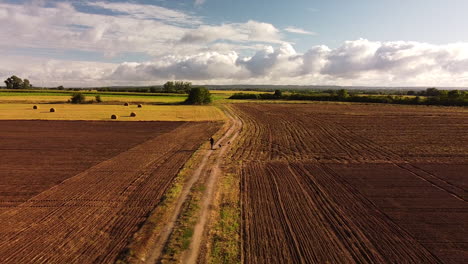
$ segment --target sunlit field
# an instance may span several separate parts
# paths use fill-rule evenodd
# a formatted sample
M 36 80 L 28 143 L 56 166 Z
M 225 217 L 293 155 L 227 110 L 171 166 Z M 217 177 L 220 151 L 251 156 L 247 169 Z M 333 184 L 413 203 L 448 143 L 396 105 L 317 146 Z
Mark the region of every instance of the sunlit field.
M 216 107 L 212 106 L 171 105 L 142 105 L 142 108 L 138 108 L 136 104 L 130 104 L 129 106 L 119 105 L 89 104 L 36 104 L 40 109 L 33 109 L 33 104 L 17 104 L 12 103 L 8 104 L 0 104 L 0 119 L 11 120 L 111 120 L 111 115 L 118 115 L 117 121 L 193 121 L 224 120 L 225 117 L 222 111 Z M 129 116 L 133 111 L 137 115 L 134 117 Z M 50 112 L 50 108 L 54 108 L 57 112 Z
M 100 95 L 102 102 L 107 104 L 123 102 L 136 103 L 168 104 L 183 103 L 187 97 L 185 94 L 158 94 L 136 93 L 111 93 L 85 92 L 86 101 L 95 100 L 95 96 Z M 0 91 L 0 103 L 64 103 L 68 101 L 74 92 L 54 92 L 50 91 L 46 92 L 38 92 L 34 91 L 30 92 L 10 92 Z
M 187 98 L 186 94 L 143 93 L 129 92 L 83 92 L 87 100 L 94 100 L 96 95 L 100 95 L 103 103 L 110 104 L 120 102 L 142 103 L 165 104 L 173 104 L 182 103 Z M 51 90 L 45 91 L 35 90 L 20 92 L 4 90 L 0 90 L 0 103 L 66 103 L 75 91 L 57 91 Z M 214 101 L 223 100 L 228 98 L 235 93 L 240 93 L 246 91 L 224 90 L 210 90 L 210 92 Z M 265 92 L 253 91 L 248 91 L 248 93 L 257 94 L 263 93 Z

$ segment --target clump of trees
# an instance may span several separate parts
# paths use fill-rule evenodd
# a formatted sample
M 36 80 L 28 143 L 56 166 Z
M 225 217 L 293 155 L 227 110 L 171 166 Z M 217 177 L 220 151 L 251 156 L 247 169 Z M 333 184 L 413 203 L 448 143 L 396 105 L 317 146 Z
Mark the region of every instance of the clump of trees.
M 29 80 L 27 79 L 22 80 L 22 79 L 14 75 L 5 80 L 6 88 L 9 89 L 28 89 L 32 88 L 32 85 L 31 85 Z
M 74 93 L 71 98 L 70 101 L 73 104 L 82 104 L 86 103 L 86 97 L 81 93 Z
M 191 82 L 175 81 L 167 81 L 163 86 L 163 92 L 170 93 L 189 93 L 192 87 L 192 83 Z
M 211 95 L 208 89 L 204 87 L 196 87 L 191 89 L 190 88 L 188 97 L 185 102 L 187 104 L 202 105 L 211 103 L 212 101 Z
M 341 89 L 339 90 L 338 90 L 337 94 L 338 98 L 344 100 L 348 98 L 350 97 L 348 96 L 350 96 L 348 91 L 345 89 Z
M 86 97 L 83 93 L 79 92 L 72 94 L 71 98 L 67 101 L 70 103 L 75 104 L 91 104 L 95 102 L 100 103 L 103 101 L 101 97 L 101 95 L 96 95 L 94 98 L 95 100 L 92 99 L 88 101 L 86 101 Z

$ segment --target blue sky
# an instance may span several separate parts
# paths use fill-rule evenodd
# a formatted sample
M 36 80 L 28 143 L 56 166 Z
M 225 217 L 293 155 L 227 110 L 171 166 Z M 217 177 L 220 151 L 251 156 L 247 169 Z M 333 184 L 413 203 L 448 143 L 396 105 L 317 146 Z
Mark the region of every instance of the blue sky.
M 468 86 L 468 20 L 465 13 L 468 8 L 468 1 L 460 0 L 378 0 L 328 1 L 302 0 L 289 1 L 203 0 L 87 1 L 0 1 L 0 34 L 11 36 L 10 41 L 0 42 L 0 53 L 7 62 L 0 66 L 0 77 L 17 74 L 47 85 L 63 84 L 73 86 L 144 84 L 162 83 L 172 78 L 202 83 L 323 84 L 397 86 Z M 25 68 L 21 61 L 29 61 L 29 67 Z
M 437 0 L 340 0 L 314 1 L 308 0 L 274 1 L 263 0 L 259 1 L 237 0 L 226 1 L 220 0 L 208 1 L 196 11 L 213 23 L 219 23 L 226 20 L 235 22 L 250 20 L 265 21 L 271 23 L 280 28 L 294 26 L 318 33 L 315 37 L 300 38 L 298 44 L 304 48 L 314 45 L 323 44 L 336 47 L 346 40 L 362 38 L 373 40 L 385 41 L 406 40 L 443 44 L 460 41 L 468 41 L 466 30 L 468 26 L 468 19 L 466 15 L 468 8 L 468 0 L 449 0 L 445 1 Z

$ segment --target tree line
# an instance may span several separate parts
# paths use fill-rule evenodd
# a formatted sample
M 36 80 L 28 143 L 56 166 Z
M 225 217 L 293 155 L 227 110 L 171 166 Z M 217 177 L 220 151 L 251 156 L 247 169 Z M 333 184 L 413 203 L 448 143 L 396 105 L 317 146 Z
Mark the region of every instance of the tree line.
M 160 86 L 136 87 L 107 87 L 97 88 L 94 90 L 105 92 L 131 92 L 152 93 L 169 93 L 188 94 L 191 88 L 193 87 L 191 82 L 177 81 L 167 81 L 164 85 Z
M 320 94 L 306 93 L 297 93 L 283 94 L 278 90 L 273 93 L 252 94 L 250 93 L 237 93 L 228 98 L 231 99 L 240 99 L 263 100 L 297 100 L 320 101 L 332 101 L 353 102 L 376 103 L 398 104 L 419 105 L 434 105 L 457 106 L 468 106 L 468 91 L 454 90 L 439 90 L 435 88 L 429 88 L 419 93 L 420 95 L 411 96 L 391 95 L 366 95 L 350 94 L 348 90 L 344 89 L 328 91 Z

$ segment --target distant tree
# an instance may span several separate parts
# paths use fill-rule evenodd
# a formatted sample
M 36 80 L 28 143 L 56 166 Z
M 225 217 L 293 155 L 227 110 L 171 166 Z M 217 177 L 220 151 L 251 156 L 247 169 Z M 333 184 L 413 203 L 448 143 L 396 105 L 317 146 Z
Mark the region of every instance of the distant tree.
M 70 101 L 73 104 L 81 104 L 85 103 L 86 99 L 84 95 L 81 93 L 74 93 L 71 98 Z
M 163 86 L 163 91 L 168 93 L 173 92 L 175 92 L 175 86 L 174 82 L 170 81 L 166 82 Z
M 192 88 L 192 83 L 190 82 L 176 81 L 175 84 L 175 90 L 178 92 L 183 92 L 188 94 L 189 93 L 191 88 Z
M 28 79 L 24 79 L 23 81 L 22 88 L 25 89 L 31 89 L 32 87 L 32 85 L 31 85 L 29 80 Z
M 349 97 L 349 93 L 348 92 L 346 89 L 340 89 L 339 91 L 338 89 L 337 96 L 341 99 L 345 99 Z
M 208 89 L 204 87 L 196 87 L 190 89 L 188 97 L 185 103 L 190 104 L 200 105 L 207 104 L 211 103 L 212 100 L 211 95 Z
M 282 95 L 282 91 L 280 90 L 275 90 L 274 95 L 276 97 L 281 97 Z
M 100 95 L 96 95 L 95 98 L 96 102 L 101 103 L 102 101 L 102 99 Z
M 440 91 L 436 88 L 427 88 L 425 94 L 427 96 L 438 96 L 440 95 Z
M 448 92 L 448 97 L 452 99 L 461 98 L 463 95 L 461 91 L 457 90 L 452 90 Z
M 416 96 L 413 100 L 414 103 L 416 104 L 420 104 L 422 101 L 420 97 L 418 96 Z
M 19 89 L 23 88 L 23 80 L 20 78 L 14 75 L 8 78 L 4 81 L 6 85 L 7 89 Z
M 157 88 L 155 87 L 150 87 L 150 92 L 152 93 L 156 93 L 157 92 Z
M 415 91 L 409 90 L 411 91 L 407 91 L 407 95 L 415 95 L 416 94 Z
M 61 85 L 56 88 L 59 90 L 64 90 L 65 89 L 64 86 Z

